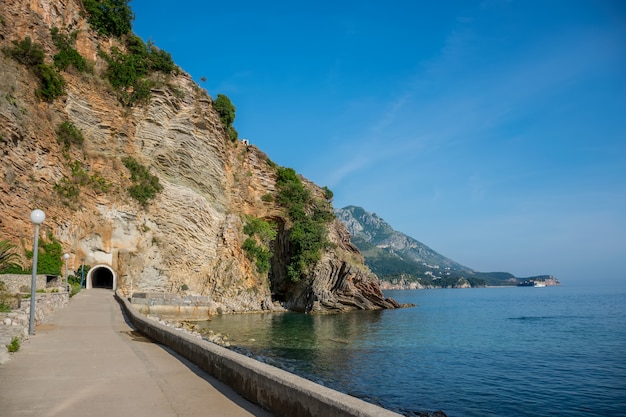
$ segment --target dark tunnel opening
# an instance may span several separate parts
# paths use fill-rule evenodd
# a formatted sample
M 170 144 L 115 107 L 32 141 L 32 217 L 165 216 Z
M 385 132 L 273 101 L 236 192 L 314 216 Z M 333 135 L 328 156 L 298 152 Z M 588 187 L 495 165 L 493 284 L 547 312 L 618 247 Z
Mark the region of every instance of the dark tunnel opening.
M 101 267 L 101 268 L 94 269 L 91 276 L 91 280 L 92 288 L 100 288 L 113 289 L 113 283 L 114 279 L 113 274 L 108 268 Z

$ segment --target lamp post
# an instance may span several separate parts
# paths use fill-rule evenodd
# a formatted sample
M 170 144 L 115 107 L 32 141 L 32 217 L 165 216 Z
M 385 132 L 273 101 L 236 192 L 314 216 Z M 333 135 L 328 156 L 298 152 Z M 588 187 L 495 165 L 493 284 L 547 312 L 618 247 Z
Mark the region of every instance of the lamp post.
M 81 282 L 80 286 L 81 290 L 83 288 L 84 278 L 84 266 L 85 258 L 81 258 L 82 263 L 81 270 Z
M 65 261 L 65 290 L 69 292 L 68 285 L 68 260 L 70 256 L 67 252 L 63 256 L 63 257 Z
M 33 255 L 32 275 L 31 286 L 31 301 L 30 308 L 29 331 L 29 335 L 34 335 L 34 323 L 36 308 L 36 280 L 37 270 L 38 248 L 39 228 L 46 218 L 45 213 L 39 209 L 35 209 L 30 213 L 30 218 L 35 228 L 34 234 Z

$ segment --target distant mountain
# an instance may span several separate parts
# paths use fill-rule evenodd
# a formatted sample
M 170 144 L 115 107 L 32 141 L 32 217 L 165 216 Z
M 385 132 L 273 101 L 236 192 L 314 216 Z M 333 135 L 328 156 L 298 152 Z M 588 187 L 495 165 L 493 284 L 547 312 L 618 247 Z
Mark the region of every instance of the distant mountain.
M 350 206 L 335 210 L 336 217 L 349 229 L 351 240 L 359 249 L 365 258 L 365 264 L 385 282 L 387 288 L 456 287 L 475 287 L 489 285 L 516 285 L 520 282 L 532 278 L 517 278 L 508 272 L 477 272 L 442 255 L 415 239 L 395 230 L 377 214 L 368 212 L 361 207 Z

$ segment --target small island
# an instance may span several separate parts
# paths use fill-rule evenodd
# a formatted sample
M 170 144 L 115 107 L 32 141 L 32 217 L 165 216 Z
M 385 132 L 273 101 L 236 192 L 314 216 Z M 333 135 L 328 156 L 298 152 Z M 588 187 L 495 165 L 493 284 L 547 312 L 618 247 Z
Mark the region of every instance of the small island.
M 542 276 L 525 279 L 517 284 L 518 287 L 539 287 L 556 286 L 560 285 L 560 281 L 553 276 L 547 275 L 549 276 Z

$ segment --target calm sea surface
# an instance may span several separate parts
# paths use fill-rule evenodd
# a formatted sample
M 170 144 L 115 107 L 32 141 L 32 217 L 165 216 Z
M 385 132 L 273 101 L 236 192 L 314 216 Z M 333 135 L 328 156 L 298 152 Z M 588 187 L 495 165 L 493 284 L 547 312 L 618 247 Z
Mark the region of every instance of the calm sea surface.
M 229 336 L 229 341 L 267 362 L 327 386 L 402 413 L 442 410 L 449 416 L 626 416 L 626 285 L 609 287 L 569 286 L 538 288 L 504 288 L 389 291 L 384 294 L 404 303 L 415 303 L 419 307 L 399 310 L 359 312 L 335 315 L 306 315 L 290 313 L 218 316 L 206 324 L 209 329 Z

